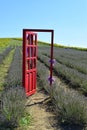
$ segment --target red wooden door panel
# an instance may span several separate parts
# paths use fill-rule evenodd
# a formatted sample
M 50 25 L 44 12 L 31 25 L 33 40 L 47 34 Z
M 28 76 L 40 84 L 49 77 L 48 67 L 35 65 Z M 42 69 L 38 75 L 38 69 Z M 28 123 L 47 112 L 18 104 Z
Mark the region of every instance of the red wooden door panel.
M 23 34 L 23 77 L 22 75 L 23 79 L 23 85 L 25 89 L 26 95 L 29 96 L 35 93 L 36 91 L 36 79 L 37 75 L 36 77 L 37 73 L 36 65 L 37 55 L 37 34 L 32 32 L 26 31 L 24 31 Z

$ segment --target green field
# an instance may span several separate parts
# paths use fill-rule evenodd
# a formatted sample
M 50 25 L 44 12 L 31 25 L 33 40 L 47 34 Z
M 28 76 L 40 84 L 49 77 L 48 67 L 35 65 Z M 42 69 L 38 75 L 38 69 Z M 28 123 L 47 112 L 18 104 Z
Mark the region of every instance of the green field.
M 87 125 L 87 49 L 81 48 L 74 48 L 62 46 L 55 44 L 54 47 L 54 59 L 56 60 L 55 64 L 53 68 L 53 74 L 56 78 L 56 80 L 53 84 L 51 88 L 48 81 L 48 79 L 50 66 L 49 62 L 50 56 L 50 45 L 49 43 L 45 43 L 41 41 L 38 41 L 38 48 L 37 69 L 37 78 L 38 84 L 48 92 L 54 103 L 55 109 L 56 112 L 59 117 L 61 123 L 68 124 L 72 124 L 84 126 Z M 2 95 L 4 95 L 5 95 L 4 91 L 7 92 L 7 93 L 9 97 L 8 90 L 15 91 L 15 95 L 17 91 L 10 88 L 15 88 L 18 86 L 22 86 L 22 39 L 20 38 L 1 38 L 0 41 L 0 102 L 7 97 L 3 96 L 2 100 Z M 13 121 L 13 116 L 11 119 L 11 113 L 9 113 L 6 105 L 5 103 L 4 109 L 4 113 L 7 114 L 6 118 L 9 122 Z M 63 84 L 58 84 L 59 79 L 61 80 Z M 20 99 L 21 101 L 21 97 L 17 97 L 16 101 Z M 28 121 L 30 121 L 30 117 L 29 115 Z M 21 118 L 22 120 L 22 116 L 17 115 Z M 23 95 L 22 90 L 20 93 Z M 18 93 L 21 90 L 17 90 Z M 18 122 L 20 122 L 18 118 Z M 10 98 L 7 99 L 10 100 Z M 16 113 L 19 114 L 19 113 L 20 112 Z M 19 108 L 20 110 L 20 105 Z

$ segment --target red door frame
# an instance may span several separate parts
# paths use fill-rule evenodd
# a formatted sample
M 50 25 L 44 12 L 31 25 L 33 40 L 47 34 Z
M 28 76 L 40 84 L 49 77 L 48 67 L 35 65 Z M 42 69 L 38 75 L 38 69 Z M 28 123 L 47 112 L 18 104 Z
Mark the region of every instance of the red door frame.
M 26 62 L 24 60 L 26 55 L 25 51 L 26 53 L 26 49 L 24 45 L 26 43 L 26 39 L 25 34 L 27 32 L 47 32 L 51 33 L 51 49 L 50 53 L 51 57 L 51 62 L 53 59 L 53 49 L 54 35 L 54 30 L 48 29 L 23 29 L 23 51 L 24 51 L 23 55 L 23 59 L 22 68 L 23 66 L 22 71 L 23 69 L 22 75 L 22 83 L 25 88 L 25 84 L 26 80 L 25 78 L 26 78 L 25 74 L 26 76 L 25 72 L 26 74 L 25 70 L 26 71 L 24 68 L 26 67 Z M 52 76 L 53 64 L 54 63 L 50 62 L 50 85 L 52 85 Z

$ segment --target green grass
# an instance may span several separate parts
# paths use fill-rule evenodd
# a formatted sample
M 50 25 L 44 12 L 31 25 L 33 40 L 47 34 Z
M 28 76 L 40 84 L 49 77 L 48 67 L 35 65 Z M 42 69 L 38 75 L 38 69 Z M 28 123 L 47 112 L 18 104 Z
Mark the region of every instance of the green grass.
M 19 46 L 22 45 L 22 38 L 0 38 L 0 47 L 5 47 L 9 45 L 13 46 L 11 45 L 15 46 Z M 72 49 L 84 51 L 87 51 L 87 48 L 77 47 L 73 47 L 65 46 L 55 43 L 54 42 L 54 47 L 63 48 L 69 49 L 67 48 Z M 41 46 L 50 46 L 51 44 L 47 42 L 42 41 L 38 41 L 38 45 Z
M 14 40 L 16 40 L 19 41 L 17 40 L 22 41 L 22 38 L 12 38 Z
M 22 46 L 22 41 L 14 38 L 0 38 L 0 49 L 1 47 L 0 52 L 4 50 L 3 49 L 9 46 L 14 46 L 12 47 L 17 46 Z
M 30 114 L 29 113 L 25 113 L 25 114 L 19 121 L 19 126 L 23 128 L 23 127 L 27 127 L 31 124 L 32 118 Z
M 0 54 L 4 51 L 6 47 L 0 47 Z
M 11 40 L 11 38 L 0 38 L 0 48 L 3 47 L 4 47 L 8 46 Z
M 8 71 L 13 58 L 14 50 L 14 48 L 7 56 L 4 60 L 2 64 L 0 66 L 0 90 L 4 89 L 3 88 L 4 81 L 6 76 L 7 76 Z

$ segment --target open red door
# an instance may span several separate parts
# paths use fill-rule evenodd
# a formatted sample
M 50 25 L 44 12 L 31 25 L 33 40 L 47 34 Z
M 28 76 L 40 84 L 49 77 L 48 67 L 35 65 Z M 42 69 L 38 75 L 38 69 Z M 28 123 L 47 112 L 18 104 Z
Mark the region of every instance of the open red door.
M 35 93 L 36 91 L 36 78 L 37 80 L 36 76 L 37 78 L 36 68 L 37 52 L 37 33 L 35 33 L 28 31 L 23 31 L 23 76 L 22 74 L 23 81 L 22 79 L 23 83 L 23 87 L 25 87 L 26 95 L 27 96 L 29 96 Z

